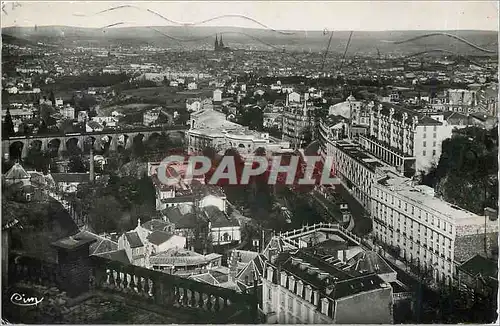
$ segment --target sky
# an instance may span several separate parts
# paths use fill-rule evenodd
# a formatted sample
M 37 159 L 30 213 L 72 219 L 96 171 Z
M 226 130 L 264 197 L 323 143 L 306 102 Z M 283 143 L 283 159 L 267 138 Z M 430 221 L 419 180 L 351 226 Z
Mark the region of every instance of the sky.
M 120 26 L 176 26 L 147 10 L 152 10 L 172 20 L 182 23 L 193 23 L 223 15 L 244 15 L 260 22 L 265 25 L 278 30 L 343 30 L 370 31 L 395 30 L 498 30 L 499 10 L 497 1 L 366 1 L 313 1 L 227 1 L 191 1 L 187 2 L 175 1 L 162 2 L 158 1 L 142 2 L 87 2 L 81 1 L 71 2 L 2 2 L 2 27 L 15 26 L 34 26 L 59 25 L 100 28 L 118 22 L 125 23 Z M 198 26 L 227 26 L 261 28 L 257 23 L 237 17 L 223 17 Z M 124 5 L 132 5 L 130 7 L 98 13 L 105 10 Z

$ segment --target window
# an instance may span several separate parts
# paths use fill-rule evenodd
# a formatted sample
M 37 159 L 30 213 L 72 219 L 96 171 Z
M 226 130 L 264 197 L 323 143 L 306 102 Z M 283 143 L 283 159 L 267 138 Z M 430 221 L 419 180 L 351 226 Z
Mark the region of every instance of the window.
M 433 129 L 433 131 L 437 131 L 437 126 L 434 126 Z
M 272 291 L 270 288 L 268 291 L 268 299 L 271 300 L 272 298 Z
M 432 150 L 432 156 L 435 156 L 436 154 L 436 150 Z
M 423 147 L 426 147 L 426 141 L 423 142 Z
M 433 141 L 433 147 L 436 147 L 436 141 Z
M 433 137 L 434 139 L 437 138 L 437 134 L 435 133 L 433 133 Z
M 426 156 L 426 151 L 424 150 L 423 152 L 423 156 Z
M 426 126 L 424 126 L 423 130 L 426 131 Z
M 426 133 L 424 133 L 423 136 L 424 140 L 426 137 Z

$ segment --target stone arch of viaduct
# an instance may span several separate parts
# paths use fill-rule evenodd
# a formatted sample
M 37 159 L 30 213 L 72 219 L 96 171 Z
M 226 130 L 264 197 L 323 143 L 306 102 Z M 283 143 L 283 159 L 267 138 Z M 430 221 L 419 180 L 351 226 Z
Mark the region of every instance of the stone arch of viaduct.
M 2 140 L 2 153 L 10 153 L 11 146 L 17 143 L 22 143 L 21 158 L 25 158 L 28 154 L 28 149 L 38 141 L 41 146 L 41 150 L 45 151 L 49 149 L 49 143 L 51 147 L 57 144 L 57 150 L 59 154 L 68 149 L 68 143 L 72 140 L 83 152 L 86 141 L 92 140 L 94 149 L 97 149 L 104 144 L 109 142 L 109 151 L 116 151 L 120 145 L 126 148 L 130 148 L 138 135 L 143 135 L 141 141 L 148 141 L 150 137 L 164 133 L 170 136 L 175 135 L 184 138 L 184 130 L 155 130 L 145 131 L 142 130 L 138 131 L 130 131 L 91 133 L 80 133 L 60 135 L 28 136 L 12 137 Z M 103 140 L 106 136 L 111 139 L 107 141 Z

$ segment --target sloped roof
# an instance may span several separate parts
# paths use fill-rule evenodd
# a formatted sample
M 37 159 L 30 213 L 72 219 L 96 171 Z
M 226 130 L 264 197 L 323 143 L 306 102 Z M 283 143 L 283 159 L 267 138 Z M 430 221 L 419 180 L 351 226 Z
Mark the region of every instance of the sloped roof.
M 465 272 L 470 275 L 475 277 L 480 275 L 484 277 L 492 277 L 496 279 L 498 275 L 498 267 L 496 262 L 492 260 L 486 258 L 478 254 L 477 254 L 471 258 L 459 266 L 458 265 L 458 269 Z
M 208 262 L 205 256 L 200 254 L 193 251 L 188 250 L 179 248 L 172 248 L 162 252 L 150 257 L 150 264 L 155 265 L 163 265 L 182 266 L 199 265 L 208 263 Z
M 257 254 L 254 259 L 248 262 L 247 266 L 240 271 L 237 275 L 236 277 L 239 281 L 244 283 L 245 279 L 245 277 L 247 277 L 251 279 L 255 278 L 259 279 L 263 275 L 263 271 L 265 263 L 266 258 L 262 255 L 261 254 Z
M 211 274 L 207 272 L 208 273 L 193 275 L 188 278 L 190 278 L 199 282 L 207 283 L 213 285 L 218 285 L 219 283 Z
M 335 299 L 355 295 L 359 293 L 374 290 L 378 288 L 384 287 L 385 282 L 376 274 L 368 274 L 370 275 L 362 276 L 346 280 L 336 283 L 333 291 L 330 296 Z
M 90 245 L 90 255 L 97 255 L 103 253 L 110 252 L 118 250 L 118 244 L 115 242 L 93 233 L 89 231 L 84 230 L 79 232 L 76 236 L 77 237 L 88 239 L 94 239 L 97 241 Z
M 233 219 L 228 216 L 217 207 L 215 206 L 210 205 L 203 208 L 204 212 L 205 210 L 206 215 L 212 224 L 212 227 L 221 227 L 238 226 L 240 225 L 237 220 Z
M 168 208 L 162 211 L 162 212 L 170 222 L 174 224 L 176 229 L 192 229 L 196 228 L 198 222 L 195 214 L 193 213 L 182 214 L 177 206 L 176 208 Z
M 169 233 L 162 231 L 155 231 L 153 232 L 147 236 L 148 241 L 156 245 L 160 245 L 165 242 L 169 240 L 173 235 Z
M 130 262 L 126 253 L 124 249 L 120 250 L 118 250 L 110 252 L 100 253 L 95 256 L 97 256 L 105 258 L 112 260 L 121 262 L 126 264 L 130 264 Z
M 152 231 L 166 231 L 170 225 L 169 223 L 159 219 L 153 219 L 151 220 L 146 222 L 141 225 L 143 228 Z
M 8 170 L 4 176 L 5 179 L 30 179 L 30 176 L 20 164 L 16 162 L 9 171 Z
M 421 126 L 438 125 L 442 125 L 442 123 L 427 116 L 424 116 L 418 120 L 418 125 Z
M 144 246 L 140 238 L 137 233 L 138 232 L 127 232 L 129 233 L 125 233 L 126 238 L 129 243 L 131 248 L 136 248 Z
M 359 253 L 350 259 L 346 262 L 351 266 L 350 269 L 362 273 L 369 273 L 384 274 L 396 272 L 374 251 L 364 251 Z

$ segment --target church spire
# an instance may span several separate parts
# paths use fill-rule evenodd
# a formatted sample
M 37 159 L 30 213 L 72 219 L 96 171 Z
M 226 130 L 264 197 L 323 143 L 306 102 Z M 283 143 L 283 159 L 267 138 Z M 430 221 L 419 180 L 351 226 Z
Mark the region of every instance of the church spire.
M 219 48 L 219 46 L 218 37 L 216 33 L 215 47 L 214 48 L 216 52 Z
M 220 48 L 224 48 L 224 44 L 222 39 L 222 35 L 221 35 L 219 43 Z

